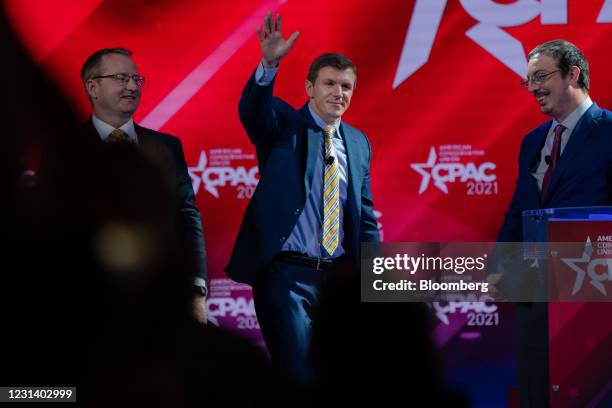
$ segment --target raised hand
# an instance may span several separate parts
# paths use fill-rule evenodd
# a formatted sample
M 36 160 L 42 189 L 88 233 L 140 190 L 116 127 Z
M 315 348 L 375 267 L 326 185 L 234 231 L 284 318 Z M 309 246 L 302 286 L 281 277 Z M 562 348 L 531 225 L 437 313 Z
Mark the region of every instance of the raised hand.
M 276 27 L 271 12 L 269 12 L 264 19 L 262 27 L 257 29 L 257 33 L 259 38 L 263 59 L 263 63 L 265 67 L 273 67 L 277 66 L 279 61 L 287 54 L 294 44 L 300 33 L 296 31 L 286 41 L 283 37 L 281 25 L 281 17 L 277 13 L 276 20 Z

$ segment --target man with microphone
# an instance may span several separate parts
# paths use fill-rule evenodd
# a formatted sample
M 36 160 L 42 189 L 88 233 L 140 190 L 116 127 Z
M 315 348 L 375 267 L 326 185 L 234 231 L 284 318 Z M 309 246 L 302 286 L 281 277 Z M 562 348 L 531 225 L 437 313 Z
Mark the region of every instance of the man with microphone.
M 573 44 L 564 40 L 554 40 L 539 45 L 528 54 L 527 77 L 521 82 L 536 99 L 541 111 L 552 118 L 525 135 L 520 149 L 516 187 L 498 237 L 498 242 L 519 242 L 523 240 L 522 221 L 522 211 L 534 209 L 581 206 L 610 205 L 612 180 L 612 113 L 598 107 L 589 96 L 589 65 L 583 53 Z M 548 356 L 548 303 L 543 302 L 517 303 L 517 357 L 521 407 L 544 407 L 549 405 Z M 520 280 L 516 268 L 504 275 L 500 282 L 501 274 L 493 274 L 488 277 L 490 283 L 501 287 L 506 282 Z

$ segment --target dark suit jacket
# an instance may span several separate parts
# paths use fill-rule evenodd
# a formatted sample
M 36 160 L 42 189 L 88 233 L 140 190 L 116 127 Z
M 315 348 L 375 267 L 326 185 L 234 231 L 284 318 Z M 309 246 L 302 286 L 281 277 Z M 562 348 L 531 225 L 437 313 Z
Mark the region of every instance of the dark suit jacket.
M 321 154 L 322 132 L 311 116 L 306 105 L 298 111 L 280 99 L 273 97 L 273 84 L 266 86 L 257 85 L 253 74 L 244 88 L 239 105 L 240 120 L 256 149 L 260 175 L 260 180 L 246 210 L 226 272 L 233 280 L 251 284 L 267 267 L 291 233 L 303 209 L 312 184 L 313 172 L 317 157 Z M 343 245 L 347 255 L 355 262 L 359 262 L 361 242 L 378 242 L 379 238 L 370 189 L 370 165 L 371 149 L 365 134 L 343 122 L 340 129 L 345 141 L 348 163 L 348 175 L 347 200 L 344 211 L 344 240 Z
M 200 214 L 195 202 L 195 196 L 185 160 L 181 141 L 172 135 L 161 133 L 135 124 L 135 128 L 139 141 L 139 145 L 149 154 L 153 153 L 153 157 L 161 158 L 159 165 L 170 174 L 174 174 L 175 186 L 175 202 L 179 216 L 179 234 L 192 257 L 196 268 L 196 276 L 207 280 L 207 261 L 203 229 Z
M 522 211 L 534 209 L 582 206 L 609 205 L 612 201 L 612 112 L 601 109 L 594 103 L 581 118 L 574 129 L 553 173 L 551 181 L 545 195 L 541 201 L 536 180 L 531 174 L 540 160 L 540 152 L 552 123 L 551 119 L 526 135 L 521 146 L 519 156 L 519 172 L 514 193 L 497 240 L 501 242 L 522 242 Z
M 519 155 L 519 173 L 514 194 L 498 237 L 499 242 L 523 242 L 522 211 L 534 209 L 581 206 L 608 205 L 612 200 L 612 113 L 593 104 L 581 118 L 574 129 L 553 173 L 551 181 L 544 197 L 540 198 L 536 180 L 531 174 L 540 162 L 540 152 L 553 121 L 549 120 L 526 135 L 522 143 Z M 549 390 L 548 303 L 517 303 L 516 319 L 517 367 L 521 406 L 532 407 L 549 406 Z M 521 253 L 512 253 L 510 257 L 512 263 L 497 285 L 501 292 L 511 294 L 520 292 L 524 296 L 531 290 L 535 299 L 542 299 L 546 294 L 545 266 L 535 270 L 523 262 Z
M 135 123 L 135 128 L 138 138 L 138 148 L 142 150 L 146 157 L 153 161 L 160 169 L 162 174 L 167 178 L 174 197 L 174 204 L 177 216 L 176 220 L 178 237 L 186 248 L 186 253 L 190 254 L 190 262 L 193 266 L 197 277 L 207 279 L 206 251 L 203 231 L 200 214 L 195 202 L 195 197 L 180 140 L 176 137 L 139 126 Z M 76 136 L 79 144 L 84 147 L 86 151 L 95 154 L 96 149 L 102 146 L 102 141 L 90 119 L 80 127 Z M 61 143 L 44 149 L 38 173 L 44 178 L 46 173 L 57 165 L 60 156 L 56 151 Z

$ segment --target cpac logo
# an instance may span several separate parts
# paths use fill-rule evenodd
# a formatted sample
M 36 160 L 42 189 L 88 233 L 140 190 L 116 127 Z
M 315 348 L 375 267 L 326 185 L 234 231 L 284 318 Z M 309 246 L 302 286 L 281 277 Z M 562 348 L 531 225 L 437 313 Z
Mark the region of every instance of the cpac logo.
M 492 0 L 459 0 L 465 11 L 479 22 L 465 32 L 468 37 L 521 77 L 526 74 L 527 63 L 522 43 L 500 28 L 517 26 L 530 22 L 539 15 L 541 23 L 545 25 L 558 24 L 568 24 L 567 0 L 519 0 L 509 4 L 499 4 Z M 407 32 L 400 59 L 392 87 L 396 88 L 428 61 L 432 48 L 447 2 L 446 0 L 417 0 Z M 598 23 L 612 23 L 612 0 L 605 0 L 596 21 Z
M 483 301 L 475 301 L 471 302 L 448 302 L 448 305 L 443 306 L 438 302 L 434 302 L 432 303 L 435 310 L 436 317 L 445 325 L 449 325 L 448 314 L 452 314 L 458 312 L 462 314 L 466 314 L 470 312 L 479 313 L 493 313 L 497 311 L 498 307 L 494 304 L 489 305 Z M 492 300 L 488 295 L 486 300 Z M 485 300 L 484 298 L 480 300 Z
M 204 183 L 204 189 L 216 198 L 219 198 L 219 194 L 218 187 L 224 187 L 229 183 L 230 186 L 235 187 L 240 184 L 247 186 L 257 186 L 259 175 L 257 165 L 247 170 L 244 166 L 232 167 L 227 166 L 221 167 L 207 167 L 207 158 L 206 153 L 202 150 L 197 167 L 188 167 L 188 172 L 191 178 L 194 193 L 197 194 L 202 183 Z
M 215 325 L 219 325 L 218 320 L 219 317 L 236 317 L 240 315 L 248 317 L 256 316 L 253 298 L 248 300 L 244 297 L 236 297 L 235 299 L 230 297 L 220 297 L 216 298 L 207 298 L 207 315 L 209 320 Z
M 592 260 L 593 246 L 588 236 L 581 258 L 561 258 L 562 261 L 576 273 L 576 278 L 571 295 L 574 296 L 577 292 L 581 290 L 586 274 L 591 279 L 589 283 L 605 296 L 608 296 L 603 282 L 608 281 L 612 281 L 612 259 L 599 258 Z M 586 269 L 581 268 L 576 264 L 586 264 Z M 598 269 L 603 272 L 597 273 Z
M 493 172 L 497 166 L 491 162 L 485 162 L 477 166 L 474 162 L 470 162 L 466 164 L 458 163 L 440 163 L 436 164 L 437 156 L 435 148 L 431 146 L 428 158 L 426 163 L 412 163 L 410 167 L 423 177 L 417 194 L 421 194 L 428 189 L 430 180 L 433 178 L 434 184 L 437 188 L 448 195 L 448 189 L 446 183 L 453 183 L 458 180 L 462 183 L 472 180 L 478 182 L 491 182 L 496 180 L 496 176 Z

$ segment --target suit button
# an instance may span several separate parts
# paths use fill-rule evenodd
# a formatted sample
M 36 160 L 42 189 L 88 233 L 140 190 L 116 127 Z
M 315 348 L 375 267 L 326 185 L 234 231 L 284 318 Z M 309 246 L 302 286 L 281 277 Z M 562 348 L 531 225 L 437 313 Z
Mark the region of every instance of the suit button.
M 286 239 L 286 237 L 281 237 L 280 240 L 280 242 L 284 242 Z
M 298 215 L 300 213 L 300 209 L 298 207 L 295 211 L 295 215 Z

